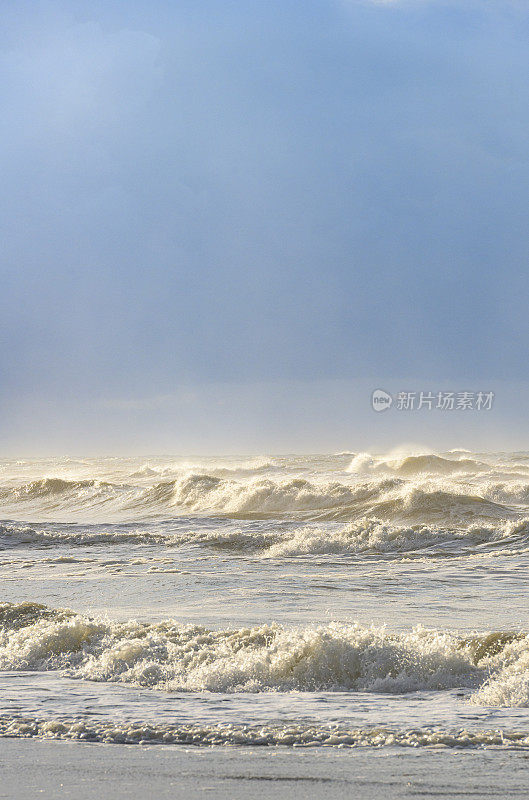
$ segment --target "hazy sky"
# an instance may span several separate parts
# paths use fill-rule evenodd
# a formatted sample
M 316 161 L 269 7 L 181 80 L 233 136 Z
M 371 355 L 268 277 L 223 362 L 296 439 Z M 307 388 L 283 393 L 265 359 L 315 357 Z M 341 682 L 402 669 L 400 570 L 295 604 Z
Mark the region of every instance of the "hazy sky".
M 120 0 L 6 3 L 0 1 L 1 118 L 1 421 L 5 452 L 194 452 L 337 449 L 392 445 L 404 440 L 454 445 L 529 447 L 527 371 L 529 331 L 529 4 L 512 0 L 305 0 L 202 0 Z M 369 390 L 378 386 L 394 391 L 411 388 L 496 390 L 496 409 L 488 416 L 376 415 L 369 409 Z

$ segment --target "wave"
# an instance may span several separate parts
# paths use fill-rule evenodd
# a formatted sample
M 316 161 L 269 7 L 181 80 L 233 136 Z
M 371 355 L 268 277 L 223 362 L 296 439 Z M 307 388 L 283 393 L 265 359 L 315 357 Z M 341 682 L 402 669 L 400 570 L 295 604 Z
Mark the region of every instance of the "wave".
M 387 519 L 427 520 L 443 518 L 447 520 L 475 518 L 511 518 L 515 512 L 501 503 L 476 495 L 458 491 L 410 485 L 398 478 L 377 480 L 351 485 L 336 481 L 317 483 L 300 478 L 278 481 L 269 478 L 255 479 L 245 482 L 226 480 L 206 474 L 193 474 L 177 480 L 158 484 L 143 493 L 129 505 L 145 508 L 162 506 L 185 509 L 192 512 L 211 513 L 242 519 L 261 519 L 292 515 L 324 520 L 351 520 L 367 514 Z
M 474 473 L 481 472 L 491 469 L 488 465 L 470 458 L 446 458 L 436 454 L 423 454 L 402 456 L 394 458 L 377 457 L 367 453 L 358 453 L 349 464 L 348 471 L 354 473 L 361 473 L 377 471 L 382 472 L 389 472 L 408 477 L 412 477 L 427 473 L 438 475 L 451 475 L 457 473 Z
M 165 465 L 159 465 L 148 462 L 139 467 L 131 473 L 130 478 L 149 478 L 153 477 L 164 478 L 175 478 L 187 473 L 206 470 L 211 475 L 220 477 L 225 476 L 250 476 L 254 474 L 277 468 L 277 460 L 263 456 L 239 460 L 221 460 L 216 464 L 211 464 L 212 458 L 200 461 L 179 461 Z
M 89 480 L 68 480 L 60 478 L 43 478 L 28 483 L 21 486 L 9 489 L 4 489 L 0 491 L 0 497 L 7 499 L 19 500 L 23 501 L 44 498 L 52 498 L 66 494 L 74 494 L 77 496 L 85 490 L 94 489 L 104 489 L 114 488 L 112 484 L 93 479 Z
M 529 546 L 529 518 L 503 521 L 496 525 L 471 524 L 466 527 L 439 527 L 425 524 L 403 525 L 388 523 L 380 519 L 367 517 L 345 525 L 300 524 L 266 529 L 251 527 L 244 528 L 220 527 L 206 529 L 173 531 L 166 526 L 149 529 L 127 525 L 102 526 L 56 525 L 47 527 L 33 526 L 16 523 L 0 525 L 0 550 L 19 548 L 82 547 L 128 544 L 167 547 L 195 546 L 230 552 L 235 555 L 269 558 L 336 555 L 413 556 L 443 557 L 484 553 L 491 549 L 501 548 L 502 553 L 525 551 Z
M 489 482 L 483 488 L 483 492 L 486 497 L 497 503 L 508 504 L 527 505 L 529 502 L 529 483 L 526 481 L 516 481 L 504 482 Z
M 529 707 L 529 651 L 525 648 L 520 652 L 520 648 L 513 647 L 507 657 L 505 666 L 495 675 L 488 680 L 471 699 L 472 702 L 479 705 L 494 706 Z
M 343 726 L 301 723 L 248 725 L 240 724 L 186 724 L 182 725 L 144 721 L 115 721 L 87 719 L 50 718 L 46 719 L 23 716 L 0 716 L 0 737 L 51 739 L 112 744 L 166 745 L 174 744 L 199 746 L 228 745 L 243 747 L 272 746 L 294 747 L 299 746 L 344 747 L 409 747 L 480 748 L 487 747 L 529 749 L 529 731 L 490 729 L 476 731 L 429 728 L 405 730 L 382 726 L 351 729 Z
M 85 526 L 81 527 L 73 526 L 54 526 L 49 528 L 13 523 L 0 525 L 0 550 L 22 547 L 50 547 L 59 545 L 87 547 L 101 545 L 140 544 L 149 545 L 168 545 L 181 543 L 178 537 L 172 537 L 162 532 L 149 531 L 140 528 L 136 529 L 125 526 Z
M 277 480 L 270 478 L 253 478 L 246 481 L 220 477 L 206 473 L 192 473 L 175 479 L 159 482 L 147 487 L 138 487 L 95 481 L 69 481 L 55 478 L 38 480 L 18 487 L 3 490 L 0 494 L 8 508 L 18 503 L 38 500 L 52 503 L 55 510 L 59 506 L 67 510 L 91 503 L 98 504 L 114 501 L 115 507 L 123 512 L 166 513 L 180 510 L 197 513 L 214 513 L 239 518 L 265 518 L 288 514 L 331 513 L 353 509 L 358 504 L 374 501 L 389 490 L 399 485 L 399 481 L 385 479 L 354 486 L 336 481 L 316 483 L 300 478 Z
M 394 469 L 399 474 L 408 476 L 428 472 L 444 475 L 449 475 L 458 472 L 480 472 L 488 469 L 487 465 L 481 463 L 469 458 L 462 458 L 455 460 L 451 459 L 447 459 L 437 455 L 425 455 L 409 456 L 396 463 Z
M 378 518 L 389 522 L 451 525 L 482 521 L 515 519 L 522 514 L 521 506 L 529 506 L 529 483 L 517 477 L 512 480 L 493 479 L 488 475 L 460 473 L 435 475 L 416 471 L 421 459 L 448 461 L 437 456 L 410 456 L 392 469 L 392 473 L 369 468 L 369 475 L 326 472 L 308 476 L 290 475 L 285 478 L 279 469 L 261 476 L 257 462 L 249 474 L 238 473 L 216 474 L 209 472 L 187 472 L 163 481 L 158 473 L 140 476 L 133 481 L 120 482 L 93 478 L 80 480 L 52 477 L 41 478 L 17 485 L 0 487 L 0 498 L 5 518 L 24 519 L 81 520 L 113 519 L 123 521 L 192 515 L 212 515 L 244 520 L 281 518 L 314 521 L 350 522 L 366 517 Z M 374 458 L 361 453 L 357 458 Z
M 196 545 L 218 549 L 254 553 L 267 548 L 278 542 L 281 535 L 272 531 L 214 530 L 200 531 L 188 530 L 178 533 L 164 532 L 164 530 L 146 530 L 141 527 L 135 528 L 127 525 L 103 526 L 94 525 L 88 526 L 63 526 L 55 525 L 49 528 L 13 523 L 0 525 L 0 550 L 31 547 L 46 548 L 55 546 L 84 547 L 131 544 L 136 545 L 150 545 L 170 547 L 179 547 L 187 545 Z
M 489 500 L 481 496 L 464 492 L 451 491 L 434 488 L 430 489 L 413 486 L 406 486 L 402 492 L 385 500 L 381 500 L 373 510 L 380 516 L 386 519 L 426 520 L 463 521 L 471 519 L 504 519 L 514 516 L 515 512 L 503 504 Z
M 113 622 L 103 618 L 92 618 L 62 609 L 53 610 L 35 603 L 11 604 L 0 604 L 0 670 L 61 670 L 70 677 L 98 681 L 121 682 L 170 691 L 254 692 L 273 691 L 355 691 L 400 694 L 415 691 L 437 691 L 461 687 L 474 690 L 472 702 L 500 705 L 529 705 L 528 685 L 517 682 L 516 693 L 505 689 L 514 674 L 523 677 L 529 658 L 529 638 L 524 634 L 503 632 L 464 638 L 453 633 L 417 627 L 407 633 L 391 634 L 381 627 L 334 623 L 287 628 L 274 623 L 235 629 L 213 630 L 197 625 L 185 625 L 170 619 L 163 622 Z
M 251 480 L 247 482 L 224 480 L 208 475 L 193 474 L 173 483 L 171 487 L 164 485 L 156 486 L 153 491 L 156 499 L 170 489 L 173 505 L 195 511 L 209 511 L 241 518 L 262 518 L 298 513 L 325 515 L 332 519 L 339 512 L 349 513 L 369 502 L 375 502 L 389 490 L 399 486 L 398 482 L 391 480 L 354 485 L 345 484 L 338 481 L 315 483 L 302 478 L 278 481 L 267 478 Z
M 283 535 L 265 550 L 264 555 L 270 557 L 291 557 L 307 555 L 344 555 L 363 554 L 384 555 L 401 554 L 409 557 L 413 554 L 435 556 L 461 555 L 484 552 L 488 548 L 503 548 L 518 551 L 529 546 L 529 519 L 513 522 L 507 522 L 497 527 L 472 525 L 465 529 L 455 529 L 437 528 L 424 525 L 407 526 L 389 525 L 377 519 L 366 519 L 332 531 L 312 526 L 305 526 Z

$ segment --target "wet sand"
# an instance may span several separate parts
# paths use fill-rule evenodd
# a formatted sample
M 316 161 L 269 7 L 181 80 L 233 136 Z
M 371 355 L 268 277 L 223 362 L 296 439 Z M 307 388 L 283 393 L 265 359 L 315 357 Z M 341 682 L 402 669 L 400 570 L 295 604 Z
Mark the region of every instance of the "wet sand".
M 529 779 L 529 756 L 522 751 L 405 749 L 364 749 L 344 750 L 317 748 L 302 749 L 217 747 L 209 748 L 186 748 L 175 746 L 131 746 L 10 739 L 0 739 L 0 799 L 32 800 L 39 797 L 84 800 L 95 798 L 127 799 L 134 798 L 215 798 L 221 800 L 238 800 L 244 798 L 289 798 L 317 800 L 321 798 L 359 798 L 369 800 L 430 797 L 453 798 L 514 798 L 526 796 Z

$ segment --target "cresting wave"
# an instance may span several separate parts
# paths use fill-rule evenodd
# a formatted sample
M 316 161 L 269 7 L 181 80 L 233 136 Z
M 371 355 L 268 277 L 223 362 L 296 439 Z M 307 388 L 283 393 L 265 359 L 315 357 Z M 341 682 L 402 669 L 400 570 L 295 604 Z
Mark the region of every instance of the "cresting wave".
M 366 519 L 337 530 L 330 531 L 313 526 L 304 526 L 280 538 L 261 552 L 261 556 L 274 558 L 310 555 L 354 555 L 359 554 L 388 556 L 401 555 L 408 558 L 414 556 L 442 557 L 481 554 L 492 551 L 511 552 L 525 551 L 529 546 L 529 519 L 502 523 L 496 526 L 473 525 L 460 529 L 439 528 L 425 525 L 403 526 L 387 524 L 379 520 Z
M 13 487 L 0 489 L 0 498 L 6 506 L 40 501 L 42 505 L 56 510 L 82 508 L 90 504 L 113 503 L 117 509 L 134 512 L 174 512 L 180 509 L 189 512 L 210 512 L 238 517 L 266 517 L 301 512 L 333 512 L 374 501 L 387 491 L 398 486 L 398 481 L 386 480 L 354 486 L 335 481 L 312 482 L 302 478 L 283 479 L 253 478 L 246 480 L 223 478 L 208 473 L 188 473 L 181 477 L 147 486 L 128 484 L 118 484 L 93 480 L 74 481 L 57 478 L 44 478 Z
M 0 604 L 0 670 L 60 670 L 71 678 L 129 683 L 156 689 L 185 692 L 213 691 L 218 692 L 357 691 L 398 694 L 416 691 L 440 691 L 453 688 L 473 689 L 471 702 L 488 705 L 529 706 L 529 636 L 516 632 L 461 637 L 453 633 L 417 627 L 407 633 L 389 634 L 384 628 L 335 623 L 287 628 L 274 623 L 236 629 L 213 630 L 197 625 L 185 625 L 172 620 L 151 624 L 132 620 L 123 623 L 84 616 L 65 609 L 54 610 L 35 603 L 11 604 Z
M 449 458 L 434 454 L 423 454 L 389 457 L 377 457 L 367 453 L 359 453 L 352 460 L 348 468 L 348 472 L 389 472 L 404 476 L 410 476 L 421 475 L 426 473 L 444 475 L 450 475 L 456 473 L 478 473 L 490 469 L 489 465 L 467 457 Z
M 137 721 L 118 723 L 104 720 L 68 719 L 41 719 L 33 717 L 16 717 L 0 716 L 0 737 L 54 739 L 95 742 L 110 744 L 153 744 L 207 746 L 220 745 L 249 746 L 322 747 L 394 747 L 483 748 L 487 747 L 529 749 L 529 732 L 496 730 L 469 731 L 464 729 L 449 731 L 433 728 L 401 730 L 383 726 L 351 729 L 340 726 L 310 724 L 220 725 L 176 725 Z
M 207 514 L 239 519 L 295 518 L 311 520 L 350 521 L 367 516 L 393 521 L 423 522 L 513 519 L 520 515 L 520 508 L 514 507 L 529 500 L 529 483 L 488 482 L 479 487 L 449 483 L 444 479 L 425 479 L 421 481 L 385 476 L 349 483 L 342 480 L 310 480 L 299 477 L 284 479 L 265 477 L 245 479 L 222 478 L 213 475 L 192 473 L 173 480 L 154 483 L 148 486 L 92 480 L 72 481 L 56 478 L 47 478 L 14 487 L 0 489 L 0 496 L 4 517 L 47 518 L 59 521 L 63 518 L 90 519 L 90 515 L 104 513 L 106 518 L 126 520 L 176 516 L 187 514 Z
M 349 524 L 300 524 L 263 529 L 252 527 L 242 528 L 220 527 L 204 530 L 186 530 L 177 532 L 154 526 L 129 526 L 28 525 L 17 523 L 0 525 L 0 550 L 64 547 L 96 547 L 131 544 L 169 548 L 198 547 L 207 549 L 211 554 L 228 552 L 233 556 L 269 559 L 311 556 L 337 556 L 424 557 L 428 558 L 471 555 L 519 553 L 529 550 L 529 518 L 500 522 L 496 524 L 470 524 L 466 527 L 456 528 L 422 524 L 404 525 L 386 523 L 379 519 L 365 518 Z

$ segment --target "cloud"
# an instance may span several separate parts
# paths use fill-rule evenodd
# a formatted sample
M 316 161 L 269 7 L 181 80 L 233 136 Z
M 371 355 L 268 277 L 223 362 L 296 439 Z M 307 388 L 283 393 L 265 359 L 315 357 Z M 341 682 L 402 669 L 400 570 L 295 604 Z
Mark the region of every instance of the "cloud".
M 1 86 L 2 236 L 3 285 L 0 301 L 2 395 L 13 409 L 23 396 L 117 403 L 123 414 L 164 408 L 181 387 L 210 384 L 333 380 L 377 376 L 425 375 L 493 379 L 524 374 L 529 328 L 525 271 L 529 174 L 526 136 L 529 102 L 527 80 L 527 10 L 510 14 L 505 3 L 414 2 L 393 4 L 399 13 L 367 3 L 336 4 L 314 0 L 309 9 L 275 0 L 265 5 L 160 2 L 153 5 L 64 3 L 65 13 L 39 15 L 22 3 L 0 34 L 0 59 L 6 77 Z M 112 419 L 113 409 L 98 407 L 102 419 Z

